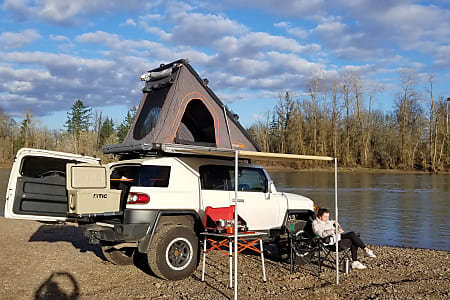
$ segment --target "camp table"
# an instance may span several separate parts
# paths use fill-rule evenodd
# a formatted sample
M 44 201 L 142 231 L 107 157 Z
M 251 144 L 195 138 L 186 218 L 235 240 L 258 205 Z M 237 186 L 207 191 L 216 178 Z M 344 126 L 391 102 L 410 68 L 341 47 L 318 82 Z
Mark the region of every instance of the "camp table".
M 202 277 L 201 281 L 204 281 L 205 269 L 206 254 L 213 250 L 218 250 L 229 257 L 229 268 L 230 288 L 233 288 L 232 279 L 232 269 L 233 245 L 235 234 L 223 233 L 201 232 L 200 234 L 204 236 L 203 254 L 202 271 Z M 266 278 L 264 261 L 263 246 L 262 236 L 267 235 L 267 233 L 250 231 L 248 232 L 239 232 L 237 235 L 238 239 L 237 246 L 237 254 L 247 249 L 259 253 L 261 258 L 263 282 L 266 282 Z M 228 253 L 222 248 L 223 247 L 228 248 Z M 259 250 L 255 245 L 259 243 Z M 209 242 L 210 248 L 206 247 Z

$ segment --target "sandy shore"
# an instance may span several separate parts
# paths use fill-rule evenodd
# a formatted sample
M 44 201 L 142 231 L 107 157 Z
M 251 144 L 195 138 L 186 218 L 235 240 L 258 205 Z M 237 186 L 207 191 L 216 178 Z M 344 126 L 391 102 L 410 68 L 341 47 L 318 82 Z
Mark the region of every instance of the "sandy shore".
M 231 299 L 234 292 L 227 287 L 228 266 L 226 257 L 219 253 L 213 253 L 207 258 L 206 282 L 200 282 L 201 270 L 200 266 L 192 277 L 182 281 L 173 282 L 160 280 L 150 275 L 145 263 L 145 257 L 138 257 L 134 266 L 116 266 L 106 262 L 96 247 L 90 246 L 74 225 L 49 225 L 31 221 L 9 220 L 0 217 L 0 277 L 0 299 L 153 299 L 159 298 L 178 299 Z M 298 299 L 302 297 L 311 297 L 321 299 L 450 299 L 450 253 L 446 251 L 383 247 L 372 247 L 379 258 L 373 259 L 362 259 L 369 269 L 359 271 L 355 270 L 348 275 L 342 275 L 339 287 L 334 284 L 335 276 L 333 270 L 325 268 L 318 279 L 314 274 L 314 265 L 301 266 L 295 274 L 290 274 L 288 265 L 266 259 L 268 281 L 265 285 L 262 281 L 258 258 L 251 255 L 241 255 L 239 272 L 241 280 L 239 294 L 242 299 Z

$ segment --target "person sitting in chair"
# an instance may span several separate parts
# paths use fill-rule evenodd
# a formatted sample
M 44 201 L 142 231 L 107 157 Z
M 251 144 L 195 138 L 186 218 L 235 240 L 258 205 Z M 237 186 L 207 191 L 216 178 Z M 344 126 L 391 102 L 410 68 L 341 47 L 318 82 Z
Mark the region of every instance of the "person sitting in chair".
M 320 208 L 317 213 L 317 217 L 312 223 L 312 228 L 314 233 L 322 238 L 330 238 L 329 244 L 335 244 L 337 239 L 341 245 L 346 244 L 350 244 L 352 259 L 352 268 L 357 269 L 364 269 L 367 267 L 357 260 L 357 249 L 360 248 L 364 250 L 365 256 L 374 258 L 376 257 L 372 250 L 369 249 L 362 241 L 359 236 L 352 232 L 344 233 L 344 230 L 337 223 L 338 229 L 338 236 L 336 240 L 335 231 L 335 221 L 331 221 L 329 218 L 330 213 L 328 209 L 324 208 Z

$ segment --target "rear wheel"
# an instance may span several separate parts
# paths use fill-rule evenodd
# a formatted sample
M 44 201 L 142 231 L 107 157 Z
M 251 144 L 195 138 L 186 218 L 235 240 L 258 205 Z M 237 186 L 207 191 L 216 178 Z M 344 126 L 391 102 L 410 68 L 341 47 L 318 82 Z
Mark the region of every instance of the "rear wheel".
M 116 265 L 129 265 L 133 264 L 133 255 L 135 248 L 128 248 L 116 249 L 111 246 L 102 246 L 101 248 L 103 254 L 108 261 Z
M 172 280 L 180 280 L 189 276 L 194 272 L 198 265 L 198 238 L 192 229 L 184 226 L 174 225 L 163 225 L 154 235 L 151 248 L 148 253 L 148 260 L 149 266 L 155 275 L 163 279 Z

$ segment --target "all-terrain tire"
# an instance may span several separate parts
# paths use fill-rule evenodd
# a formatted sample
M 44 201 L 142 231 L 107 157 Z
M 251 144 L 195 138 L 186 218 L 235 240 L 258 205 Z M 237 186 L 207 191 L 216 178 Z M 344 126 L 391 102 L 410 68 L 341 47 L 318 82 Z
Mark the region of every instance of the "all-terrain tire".
M 191 228 L 184 226 L 170 224 L 162 226 L 153 236 L 151 248 L 147 254 L 149 267 L 155 275 L 162 279 L 171 280 L 180 280 L 188 277 L 195 271 L 198 265 L 198 238 L 195 233 Z
M 133 264 L 133 258 L 134 248 L 130 248 L 116 249 L 111 246 L 102 246 L 101 248 L 103 254 L 108 261 L 115 265 L 129 265 Z

